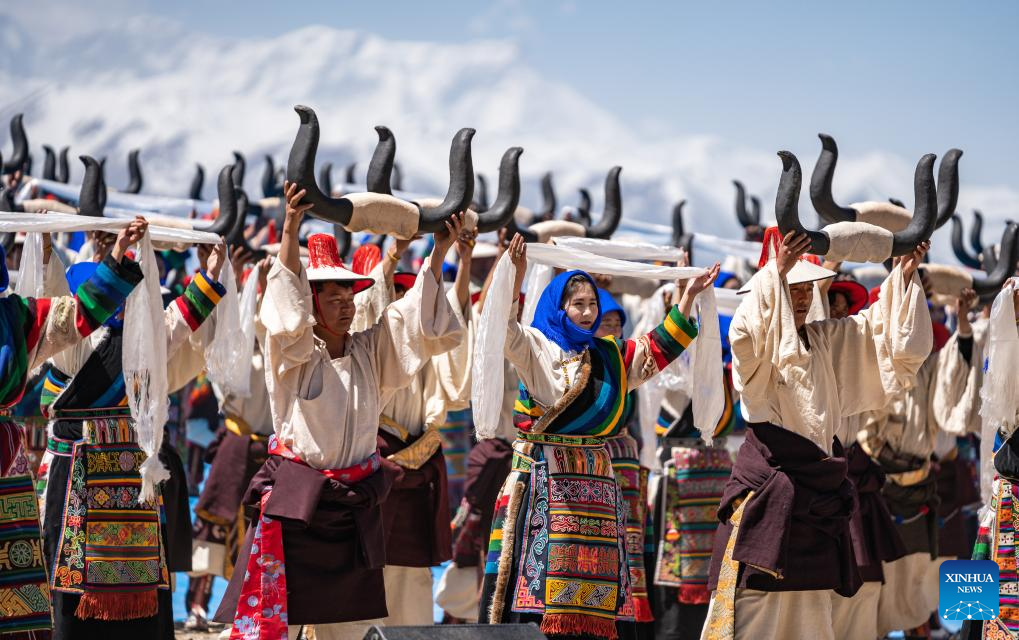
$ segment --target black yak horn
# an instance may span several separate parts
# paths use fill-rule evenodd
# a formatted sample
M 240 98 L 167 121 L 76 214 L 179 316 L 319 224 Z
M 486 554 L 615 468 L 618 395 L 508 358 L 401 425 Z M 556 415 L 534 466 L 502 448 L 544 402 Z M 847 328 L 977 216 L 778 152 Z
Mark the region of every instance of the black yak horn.
M 98 191 L 99 208 L 100 212 L 104 210 L 107 199 L 108 189 L 105 177 L 105 166 L 106 158 L 105 156 L 99 160 L 99 175 L 100 187 Z
M 438 207 L 419 207 L 419 232 L 430 233 L 444 229 L 446 221 L 454 214 L 468 210 L 473 197 L 474 179 L 471 150 L 471 141 L 476 131 L 470 128 L 463 128 L 454 136 L 450 151 L 449 162 L 450 179 L 446 197 Z
M 554 190 L 552 172 L 546 172 L 541 179 L 541 187 L 543 204 L 542 209 L 538 214 L 539 219 L 550 220 L 554 218 L 556 213 L 556 196 Z
M 738 221 L 745 228 L 755 224 L 752 218 L 748 213 L 746 207 L 746 192 L 743 184 L 738 180 L 732 180 L 736 189 L 735 210 Z
M 963 238 L 963 227 L 961 219 L 958 215 L 953 215 L 952 220 L 951 241 L 953 252 L 959 262 L 968 267 L 976 269 L 981 268 L 981 264 L 978 259 L 969 255 L 964 245 Z
M 964 152 L 954 148 L 946 152 L 939 165 L 937 185 L 937 205 L 938 215 L 937 228 L 942 227 L 955 212 L 958 200 L 959 186 L 958 162 Z
M 587 228 L 587 238 L 609 239 L 617 228 L 622 217 L 622 205 L 619 180 L 619 174 L 623 168 L 616 166 L 609 171 L 605 183 L 605 205 L 604 210 L 597 224 Z
M 983 223 L 983 218 L 982 213 L 978 210 L 974 210 L 973 215 L 975 219 L 970 231 L 970 245 L 977 256 L 984 252 L 984 247 L 981 239 Z
M 13 144 L 13 153 L 7 162 L 2 165 L 2 173 L 11 173 L 23 169 L 28 159 L 28 143 L 23 124 L 23 114 L 19 113 L 12 118 L 10 122 L 10 131 Z
M 261 189 L 264 197 L 269 198 L 281 195 L 278 191 L 276 185 L 276 172 L 273 159 L 271 155 L 265 154 L 265 164 L 261 178 Z
M 579 202 L 577 206 L 577 210 L 578 222 L 588 228 L 591 224 L 591 213 L 592 203 L 589 191 L 585 188 L 578 189 L 579 195 Z
M 751 206 L 751 211 L 750 215 L 755 226 L 760 226 L 761 206 L 761 200 L 756 196 L 752 195 L 750 196 Z
M 973 277 L 973 287 L 977 294 L 981 296 L 989 295 L 997 292 L 1008 278 L 1014 274 L 1016 264 L 1019 259 L 1019 244 L 1017 244 L 1017 235 L 1019 235 L 1019 227 L 1014 222 L 1006 226 L 1001 242 L 999 256 L 994 270 L 985 277 Z
M 902 200 L 895 198 L 888 198 L 888 202 L 893 205 L 904 209 L 906 208 L 904 203 Z
M 378 141 L 369 164 L 366 180 L 367 190 L 371 192 L 392 195 L 392 174 L 396 150 L 395 138 L 391 130 L 384 126 L 375 126 L 378 137 Z
M 685 228 L 683 216 L 683 209 L 687 200 L 681 200 L 673 207 L 672 214 L 672 242 L 673 246 L 681 246 L 682 238 L 685 234 Z
M 834 172 L 838 157 L 838 149 L 834 140 L 829 134 L 818 134 L 822 144 L 822 151 L 816 163 L 812 174 L 809 192 L 812 205 L 825 223 L 829 224 L 844 221 L 855 221 L 857 213 L 853 208 L 843 207 L 835 203 L 832 194 L 832 184 Z
M 303 201 L 312 204 L 311 215 L 335 224 L 346 225 L 350 221 L 353 209 L 351 201 L 344 198 L 332 198 L 322 193 L 316 183 L 314 173 L 315 159 L 320 136 L 319 123 L 315 112 L 309 107 L 299 105 L 294 108 L 300 119 L 300 125 L 289 155 L 287 166 L 287 180 L 298 184 L 300 189 L 307 191 Z
M 102 175 L 103 171 L 101 164 L 89 156 L 79 156 L 85 167 L 85 172 L 79 196 L 78 213 L 85 216 L 96 217 L 103 217 L 104 199 L 103 194 L 105 187 Z
M 125 193 L 137 194 L 141 191 L 143 184 L 143 178 L 139 163 L 139 159 L 140 149 L 134 149 L 129 152 L 128 161 L 129 183 L 124 190 Z
M 60 150 L 56 176 L 56 180 L 62 183 L 68 183 L 70 175 L 69 162 L 68 153 L 69 155 L 69 147 L 65 146 Z
M 48 145 L 43 145 L 44 153 L 45 154 L 42 179 L 54 181 L 56 178 L 56 155 L 53 148 Z
M 204 181 L 204 169 L 201 164 L 196 164 L 196 172 L 191 182 L 189 189 L 189 198 L 195 200 L 202 200 L 202 192 Z
M 822 231 L 808 231 L 801 225 L 798 209 L 798 202 L 802 181 L 802 175 L 800 165 L 797 158 L 790 151 L 778 151 L 783 164 L 783 170 L 777 192 L 775 210 L 778 227 L 782 234 L 786 235 L 794 231 L 801 234 L 805 234 L 810 238 L 811 244 L 810 252 L 816 255 L 826 255 L 830 247 L 830 241 L 828 235 Z
M 233 151 L 233 154 L 235 161 L 233 165 L 233 184 L 237 187 L 242 189 L 246 171 L 246 162 L 244 156 L 238 151 Z
M 357 182 L 355 174 L 356 170 L 357 164 L 356 162 L 352 162 L 345 167 L 345 176 L 344 180 L 346 184 L 356 184 Z
M 484 213 L 489 207 L 487 188 L 487 180 L 480 174 L 476 174 L 475 179 L 475 190 L 474 199 L 472 203 L 472 209 L 478 213 Z
M 337 244 L 339 257 L 342 261 L 346 261 L 348 255 L 351 247 L 352 240 L 350 232 L 340 225 L 334 224 L 333 227 L 333 234 Z
M 922 242 L 928 240 L 936 227 L 937 219 L 937 200 L 933 169 L 936 158 L 935 154 L 926 154 L 921 158 L 916 167 L 914 181 L 914 209 L 912 217 L 906 228 L 899 232 L 893 233 L 892 256 L 900 256 L 910 253 Z
M 510 147 L 504 154 L 500 163 L 498 193 L 492 206 L 483 212 L 479 212 L 478 225 L 478 232 L 483 233 L 498 230 L 510 222 L 519 204 L 520 194 L 519 158 L 523 151 L 522 147 Z
M 324 194 L 331 196 L 333 189 L 332 176 L 333 164 L 330 162 L 326 162 L 319 168 L 319 177 L 318 182 Z
M 220 172 L 217 183 L 217 189 L 219 200 L 219 211 L 218 216 L 213 222 L 211 226 L 203 230 L 211 233 L 215 233 L 226 239 L 228 243 L 234 243 L 234 229 L 236 225 L 238 216 L 238 206 L 232 174 L 232 165 L 225 165 Z
M 391 185 L 392 189 L 397 191 L 402 190 L 402 173 L 399 164 L 394 162 L 393 168 L 392 179 Z

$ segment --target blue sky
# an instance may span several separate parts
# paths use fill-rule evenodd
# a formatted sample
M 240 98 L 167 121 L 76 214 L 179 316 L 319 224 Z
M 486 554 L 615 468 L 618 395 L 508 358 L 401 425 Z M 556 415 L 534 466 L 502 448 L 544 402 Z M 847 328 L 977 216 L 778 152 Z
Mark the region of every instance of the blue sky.
M 817 131 L 832 133 L 846 155 L 882 149 L 910 159 L 956 146 L 965 150 L 964 176 L 981 183 L 1017 186 L 1018 178 L 1019 105 L 1019 3 L 1000 0 L 972 3 L 942 1 L 829 3 L 770 0 L 763 2 L 636 2 L 496 0 L 492 2 L 331 2 L 324 0 L 282 2 L 103 0 L 86 9 L 65 0 L 39 0 L 8 9 L 72 29 L 128 12 L 162 15 L 211 34 L 236 37 L 274 35 L 314 23 L 373 32 L 385 37 L 443 42 L 485 38 L 510 39 L 518 44 L 526 61 L 546 76 L 567 83 L 651 136 L 672 133 L 713 135 L 761 149 L 814 148 Z

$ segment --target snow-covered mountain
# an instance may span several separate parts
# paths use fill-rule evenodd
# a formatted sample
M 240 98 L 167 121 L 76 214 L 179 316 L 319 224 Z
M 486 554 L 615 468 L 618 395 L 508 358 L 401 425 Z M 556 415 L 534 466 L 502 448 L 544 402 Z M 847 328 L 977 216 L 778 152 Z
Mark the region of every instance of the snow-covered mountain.
M 329 160 L 339 169 L 355 159 L 363 172 L 375 143 L 374 124 L 385 124 L 395 132 L 407 190 L 439 193 L 444 190 L 449 141 L 461 126 L 477 128 L 474 146 L 475 169 L 495 180 L 499 157 L 508 146 L 523 146 L 524 205 L 539 205 L 538 176 L 553 170 L 561 204 L 575 204 L 577 187 L 590 187 L 598 211 L 605 171 L 621 164 L 625 215 L 632 219 L 668 224 L 672 203 L 687 198 L 687 225 L 696 231 L 734 237 L 740 234 L 734 217 L 732 178 L 739 178 L 765 202 L 765 217 L 770 217 L 781 165 L 773 150 L 750 149 L 719 136 L 649 137 L 566 85 L 548 80 L 524 63 L 512 42 L 487 40 L 450 44 L 392 41 L 369 34 L 312 26 L 270 38 L 223 39 L 193 32 L 176 23 L 149 17 L 127 19 L 56 45 L 0 13 L 0 120 L 22 111 L 37 167 L 42 163 L 41 144 L 70 145 L 73 153 L 107 157 L 108 184 L 125 185 L 127 151 L 140 146 L 147 194 L 185 195 L 196 161 L 206 166 L 206 197 L 213 197 L 214 175 L 237 148 L 248 157 L 247 186 L 256 195 L 265 153 L 284 163 L 298 123 L 293 104 L 307 104 L 317 110 L 323 128 L 318 162 Z M 837 200 L 848 202 L 894 196 L 911 203 L 913 161 L 878 150 L 865 155 L 841 158 L 834 185 Z M 1012 188 L 966 182 L 964 157 L 960 212 L 982 207 L 988 218 L 986 242 L 1007 215 L 1019 216 L 1019 192 Z M 790 144 L 799 154 L 807 178 L 820 147 L 812 132 L 806 132 Z M 813 220 L 805 186 L 800 201 L 805 220 Z M 944 231 L 937 244 L 941 258 L 949 258 Z M 8 154 L 7 133 L 0 133 Z M 83 171 L 75 162 L 73 177 Z

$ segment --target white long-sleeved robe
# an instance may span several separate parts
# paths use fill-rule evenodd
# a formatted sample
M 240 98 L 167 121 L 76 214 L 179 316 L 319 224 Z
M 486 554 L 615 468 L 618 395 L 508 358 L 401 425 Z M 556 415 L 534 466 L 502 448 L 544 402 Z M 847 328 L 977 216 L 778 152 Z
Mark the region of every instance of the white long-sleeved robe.
M 267 288 L 260 310 L 260 320 L 265 328 L 266 381 L 276 436 L 301 460 L 318 469 L 344 468 L 367 459 L 376 449 L 376 436 L 383 394 L 406 386 L 435 353 L 450 349 L 461 341 L 463 330 L 434 278 L 427 270 L 403 299 L 388 306 L 375 326 L 348 336 L 344 355 L 331 359 L 324 341 L 313 335 L 314 319 L 311 290 L 303 266 L 297 275 L 277 261 L 268 274 Z
M 738 308 L 730 326 L 734 387 L 740 392 L 743 417 L 749 422 L 769 422 L 795 432 L 831 453 L 833 438 L 845 417 L 882 407 L 888 394 L 907 388 L 931 349 L 933 339 L 930 318 L 922 288 L 916 275 L 906 287 L 900 269 L 896 267 L 882 285 L 880 301 L 864 312 L 841 320 L 816 321 L 804 324 L 809 350 L 796 330 L 789 292 L 773 261 L 755 275 L 748 298 Z

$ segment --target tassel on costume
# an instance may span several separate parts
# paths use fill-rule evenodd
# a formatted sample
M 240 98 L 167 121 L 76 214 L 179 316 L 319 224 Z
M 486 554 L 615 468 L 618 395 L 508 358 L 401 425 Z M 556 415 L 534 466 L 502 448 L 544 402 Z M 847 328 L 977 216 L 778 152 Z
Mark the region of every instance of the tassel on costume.
M 563 613 L 551 614 L 547 613 L 543 616 L 540 628 L 545 635 L 592 636 L 608 640 L 617 640 L 618 637 L 614 618 L 603 618 L 581 614 L 571 614 Z
M 130 620 L 155 616 L 158 611 L 157 593 L 154 588 L 142 591 L 134 592 L 86 592 L 81 597 L 74 615 L 80 619 L 96 619 L 106 621 L 115 621 Z

